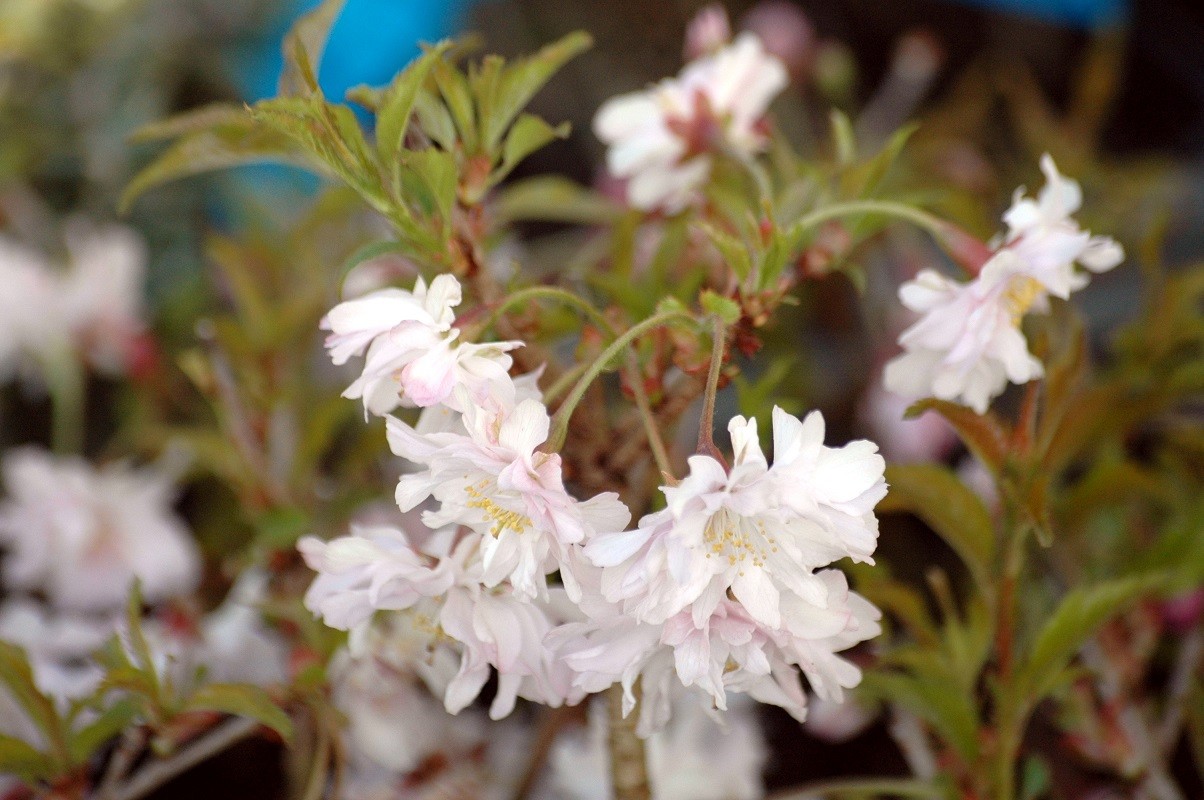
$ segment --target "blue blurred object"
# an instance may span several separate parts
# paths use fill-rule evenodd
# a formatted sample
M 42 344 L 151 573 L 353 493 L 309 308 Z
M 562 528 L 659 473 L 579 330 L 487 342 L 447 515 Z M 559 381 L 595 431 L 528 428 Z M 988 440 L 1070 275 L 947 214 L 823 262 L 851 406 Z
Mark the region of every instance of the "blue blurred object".
M 331 33 L 319 71 L 319 83 L 325 94 L 333 100 L 342 100 L 347 89 L 359 84 L 380 85 L 388 81 L 419 53 L 418 42 L 433 42 L 456 33 L 475 0 L 348 0 Z M 236 66 L 236 79 L 247 101 L 253 101 L 273 96 L 282 66 L 281 44 L 288 29 L 296 18 L 318 6 L 318 0 L 289 0 L 277 26 L 267 31 L 254 52 L 245 53 Z
M 361 84 L 384 85 L 420 53 L 419 42 L 434 42 L 459 32 L 466 14 L 478 0 L 348 0 L 332 30 L 319 67 L 319 84 L 324 94 L 333 101 L 343 101 L 347 89 Z M 287 31 L 298 17 L 316 7 L 320 0 L 285 0 L 278 20 L 232 59 L 233 80 L 247 102 L 274 97 L 283 63 L 282 44 Z M 316 192 L 321 183 L 315 176 L 297 168 L 265 165 L 238 168 L 232 178 L 240 187 L 268 205 L 280 208 L 297 208 L 297 201 Z M 212 210 L 216 222 L 237 225 L 240 213 L 228 204 L 217 203 Z M 371 114 L 351 104 L 363 123 L 368 123 Z
M 966 4 L 984 6 L 999 10 L 1030 16 L 1065 25 L 1084 28 L 1095 28 L 1119 23 L 1127 18 L 1129 3 L 1125 0 L 959 0 Z

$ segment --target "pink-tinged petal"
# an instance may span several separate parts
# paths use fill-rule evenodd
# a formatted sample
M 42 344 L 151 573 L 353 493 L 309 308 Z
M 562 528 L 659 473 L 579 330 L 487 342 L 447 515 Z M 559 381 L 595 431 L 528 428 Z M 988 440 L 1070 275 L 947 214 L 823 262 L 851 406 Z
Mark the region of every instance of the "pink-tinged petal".
M 499 444 L 514 453 L 528 455 L 534 452 L 538 446 L 546 441 L 548 435 L 550 422 L 546 407 L 539 401 L 528 399 L 519 403 L 510 415 L 505 418 L 499 430 L 498 439 Z

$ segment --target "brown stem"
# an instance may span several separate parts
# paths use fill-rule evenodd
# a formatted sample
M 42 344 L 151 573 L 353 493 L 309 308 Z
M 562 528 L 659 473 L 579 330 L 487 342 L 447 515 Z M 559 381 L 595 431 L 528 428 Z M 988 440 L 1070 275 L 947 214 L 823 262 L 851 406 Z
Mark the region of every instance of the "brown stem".
M 638 708 L 633 710 L 627 717 L 623 717 L 623 689 L 617 684 L 607 690 L 608 728 L 608 742 L 611 761 L 611 776 L 615 800 L 651 800 L 651 790 L 648 776 L 644 741 L 635 733 L 638 722 Z
M 261 727 L 259 721 L 247 718 L 232 718 L 166 759 L 153 761 L 141 769 L 129 780 L 113 788 L 109 796 L 114 800 L 137 800 L 148 795 L 169 781 L 254 733 Z

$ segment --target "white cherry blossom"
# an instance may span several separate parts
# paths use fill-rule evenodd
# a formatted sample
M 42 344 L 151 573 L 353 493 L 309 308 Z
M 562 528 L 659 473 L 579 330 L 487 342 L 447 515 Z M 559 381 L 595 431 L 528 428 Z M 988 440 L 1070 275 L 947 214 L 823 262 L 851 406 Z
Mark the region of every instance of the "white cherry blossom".
M 1041 284 L 1049 294 L 1065 299 L 1073 291 L 1083 288 L 1088 282 L 1088 276 L 1073 269 L 1076 263 L 1095 273 L 1107 271 L 1120 263 L 1124 258 L 1123 248 L 1108 236 L 1094 236 L 1080 228 L 1071 215 L 1081 209 L 1082 193 L 1077 182 L 1060 175 L 1051 157 L 1045 153 L 1039 162 L 1047 183 L 1035 199 L 1025 197 L 1022 188 L 1016 190 L 1012 205 L 1002 218 L 1008 227 L 1003 246 L 1015 253 L 1026 263 L 1025 273 Z
M 1024 272 L 1024 262 L 1009 248 L 996 252 L 973 281 L 962 283 L 927 269 L 902 286 L 898 292 L 904 306 L 923 315 L 898 338 L 905 352 L 885 365 L 884 380 L 887 389 L 911 400 L 930 396 L 966 404 L 980 414 L 986 412 L 991 400 L 1002 392 L 1009 381 L 1020 385 L 1043 375 L 1043 365 L 1029 352 L 1027 342 L 1020 328 L 1021 318 L 1043 292 L 1041 285 Z
M 887 389 L 911 400 L 931 396 L 964 404 L 982 414 L 1009 383 L 1022 384 L 1043 376 L 1043 366 L 1030 352 L 1020 324 L 1029 311 L 1046 311 L 1050 295 L 1064 299 L 1088 283 L 1088 275 L 1075 269 L 1078 264 L 1097 274 L 1118 265 L 1124 252 L 1112 239 L 1084 232 L 1070 216 L 1082 205 L 1079 184 L 1060 175 L 1048 154 L 1040 160 L 1047 182 L 1036 199 L 1026 198 L 1020 188 L 1003 219 L 1009 229 L 975 279 L 962 283 L 927 269 L 900 287 L 899 296 L 904 306 L 923 315 L 898 338 L 904 352 L 886 365 L 884 379 Z
M 424 280 L 419 277 L 413 291 L 386 288 L 335 306 L 322 321 L 321 327 L 331 332 L 325 343 L 334 364 L 341 365 L 353 356 L 366 355 L 362 373 L 342 396 L 362 399 L 366 413 L 385 414 L 402 404 L 424 407 L 442 403 L 457 404 L 454 389 L 463 387 L 472 403 L 500 394 L 504 400 L 514 394 L 508 373 L 512 358 L 506 352 L 522 344 L 518 342 L 470 343 L 459 341 L 460 331 L 454 327 L 454 308 L 461 303 L 461 287 L 453 275 L 437 275 L 428 288 Z
M 133 579 L 140 579 L 145 599 L 152 602 L 190 591 L 199 579 L 200 563 L 196 547 L 184 524 L 171 509 L 173 488 L 167 478 L 148 469 L 135 470 L 124 464 L 112 464 L 97 469 L 78 458 L 57 458 L 33 447 L 8 451 L 3 460 L 3 476 L 9 497 L 0 505 L 0 543 L 9 550 L 4 562 L 4 580 L 9 589 L 40 590 L 59 608 L 88 611 L 122 608 Z
M 741 33 L 732 44 L 688 64 L 678 77 L 666 79 L 647 90 L 620 95 L 605 102 L 594 119 L 594 133 L 609 146 L 606 165 L 614 176 L 628 179 L 627 193 L 630 204 L 644 210 L 661 209 L 674 214 L 692 202 L 710 174 L 712 153 L 727 150 L 741 157 L 750 157 L 764 146 L 766 139 L 760 124 L 771 101 L 787 82 L 787 71 L 780 61 L 767 53 L 755 34 Z
M 603 569 L 601 590 L 609 601 L 623 603 L 623 610 L 641 621 L 659 623 L 689 608 L 697 625 L 709 617 L 730 591 L 754 619 L 774 629 L 783 624 L 783 598 L 795 596 L 823 605 L 827 588 L 812 570 L 844 557 L 869 562 L 877 540 L 877 523 L 871 509 L 885 493 L 884 462 L 871 442 L 857 441 L 840 448 L 825 447 L 823 416 L 814 411 L 802 422 L 776 407 L 773 413 L 775 462 L 771 468 L 761 450 L 755 421 L 735 416 L 729 425 L 735 458 L 729 472 L 713 457 L 700 455 L 690 458 L 690 473 L 676 486 L 662 488 L 668 504 L 664 510 L 644 517 L 634 531 L 598 535 L 585 545 L 585 556 Z
M 583 503 L 571 497 L 563 485 L 560 455 L 537 450 L 547 439 L 550 423 L 546 408 L 537 400 L 527 398 L 502 415 L 466 402 L 462 406 L 466 434 L 450 433 L 422 434 L 394 417 L 388 420 L 388 436 L 393 452 L 428 469 L 400 477 L 395 498 L 405 512 L 432 496 L 439 504 L 438 509 L 424 514 L 424 521 L 431 527 L 460 524 L 482 534 L 482 582 L 489 588 L 508 580 L 518 594 L 529 598 L 546 597 L 546 574 L 560 569 L 571 598 L 581 596 L 573 577 L 567 548 L 596 530 L 622 529 L 630 515 L 614 493 L 601 494 Z

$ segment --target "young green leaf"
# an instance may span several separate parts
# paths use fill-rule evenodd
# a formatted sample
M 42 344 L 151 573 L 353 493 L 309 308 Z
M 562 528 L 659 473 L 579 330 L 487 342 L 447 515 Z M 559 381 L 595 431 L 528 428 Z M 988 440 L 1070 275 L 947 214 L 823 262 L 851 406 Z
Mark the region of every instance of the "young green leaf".
M 546 121 L 534 115 L 521 114 L 507 136 L 503 145 L 501 162 L 491 175 L 487 185 L 491 187 L 503 180 L 519 163 L 532 153 L 557 139 L 565 139 L 569 134 L 571 126 L 567 122 L 555 127 L 550 126 Z
M 41 691 L 36 684 L 31 667 L 23 650 L 19 647 L 0 640 L 0 684 L 6 687 L 15 702 L 50 741 L 52 749 L 61 761 L 67 756 L 63 723 L 55 707 L 53 700 Z
M 284 65 L 279 81 L 278 94 L 282 96 L 304 96 L 318 91 L 317 73 L 330 32 L 346 0 L 324 0 L 316 9 L 298 19 L 286 36 L 282 46 Z
M 33 784 L 53 778 L 60 770 L 54 759 L 18 738 L 0 733 L 0 775 L 10 774 L 15 776 L 24 783 Z
M 122 699 L 107 708 L 97 716 L 69 737 L 68 746 L 73 763 L 80 764 L 87 762 L 98 750 L 133 722 L 138 715 L 136 703 L 129 699 Z
M 292 738 L 293 726 L 289 717 L 271 698 L 264 690 L 256 686 L 237 684 L 209 684 L 200 688 L 187 699 L 183 711 L 197 711 L 202 710 L 217 711 L 256 720 L 280 734 L 286 741 Z
M 495 94 L 490 104 L 491 114 L 482 121 L 482 145 L 486 151 L 493 151 L 512 122 L 531 99 L 566 62 L 592 46 L 592 37 L 578 30 L 543 48 L 533 56 L 516 61 L 505 69 L 497 85 Z
M 1038 633 L 1029 650 L 1029 655 L 1020 671 L 1019 682 L 1024 690 L 1024 696 L 1034 704 L 1055 688 L 1062 673 L 1083 644 L 1102 624 L 1129 604 L 1163 584 L 1167 578 L 1161 572 L 1105 582 L 1072 590 L 1063 600 Z
M 399 157 L 416 100 L 435 61 L 443 57 L 451 43 L 444 41 L 429 49 L 419 58 L 406 67 L 381 95 L 375 124 L 376 144 L 381 165 L 390 165 Z

